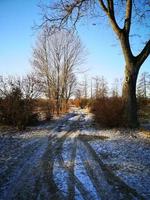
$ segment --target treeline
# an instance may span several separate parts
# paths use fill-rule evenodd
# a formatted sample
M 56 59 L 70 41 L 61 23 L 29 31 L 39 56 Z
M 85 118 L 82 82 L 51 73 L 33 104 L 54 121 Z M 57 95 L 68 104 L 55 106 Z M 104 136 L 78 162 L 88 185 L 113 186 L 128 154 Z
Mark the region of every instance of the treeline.
M 78 85 L 75 95 L 78 99 L 82 98 L 89 99 L 96 99 L 104 97 L 111 97 L 122 96 L 122 91 L 123 79 L 121 78 L 115 78 L 113 82 L 108 84 L 107 78 L 106 78 L 103 76 L 97 76 L 90 78 L 89 79 L 87 74 L 86 76 L 84 76 Z M 137 98 L 150 98 L 150 73 L 148 72 L 144 72 L 140 74 L 137 83 L 137 88 L 136 90 Z
M 121 92 L 120 90 L 122 82 L 118 79 L 115 79 L 110 89 L 106 80 L 103 76 L 99 77 L 94 77 L 90 82 L 85 78 L 81 83 L 77 83 L 77 81 L 73 79 L 73 84 L 75 84 L 73 88 L 70 87 L 68 92 L 74 95 L 74 100 L 69 100 L 71 96 L 67 99 L 63 96 L 60 96 L 59 103 L 59 113 L 58 110 L 58 97 L 50 95 L 52 93 L 47 93 L 47 91 L 52 91 L 53 88 L 51 84 L 49 86 L 43 81 L 42 74 L 40 78 L 37 74 L 37 70 L 23 77 L 17 77 L 9 76 L 5 77 L 1 76 L 0 79 L 0 123 L 14 126 L 21 130 L 24 129 L 28 125 L 32 125 L 37 123 L 39 119 L 50 120 L 53 115 L 60 113 L 66 112 L 70 104 L 82 108 L 88 107 L 94 115 L 96 120 L 101 126 L 106 127 L 113 127 L 126 126 L 126 121 L 124 117 L 124 103 L 121 97 Z M 143 72 L 140 77 L 137 86 L 137 91 L 139 114 L 140 116 L 144 116 L 148 110 L 150 90 L 150 82 L 149 80 L 150 76 L 148 72 Z M 62 91 L 61 86 L 58 90 Z

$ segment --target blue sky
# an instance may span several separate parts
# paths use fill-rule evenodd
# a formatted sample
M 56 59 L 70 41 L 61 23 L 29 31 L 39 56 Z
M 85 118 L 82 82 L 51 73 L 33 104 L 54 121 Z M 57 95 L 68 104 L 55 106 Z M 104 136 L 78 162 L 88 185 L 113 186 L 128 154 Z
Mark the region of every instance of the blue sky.
M 34 21 L 39 22 L 40 18 L 40 11 L 37 5 L 38 0 L 0 0 L 0 59 L 0 74 L 22 75 L 30 71 L 31 69 L 29 60 L 32 56 L 32 47 L 34 43 L 36 36 L 32 29 Z M 89 51 L 87 62 L 84 67 L 90 70 L 86 73 L 90 75 L 88 76 L 103 75 L 108 79 L 111 83 L 114 78 L 119 78 L 123 77 L 124 67 L 124 62 L 121 50 L 117 40 L 116 41 L 115 36 L 111 29 L 106 24 L 93 26 L 91 22 L 86 25 L 79 26 L 79 34 L 84 44 Z M 141 71 L 150 71 L 150 59 L 149 57 L 145 63 L 144 63 Z

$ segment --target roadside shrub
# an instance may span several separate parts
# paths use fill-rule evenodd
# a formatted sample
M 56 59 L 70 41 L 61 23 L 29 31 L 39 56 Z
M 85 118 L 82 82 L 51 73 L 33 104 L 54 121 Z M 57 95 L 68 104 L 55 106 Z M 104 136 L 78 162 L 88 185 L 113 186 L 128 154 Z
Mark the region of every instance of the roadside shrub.
M 33 121 L 37 120 L 37 115 L 36 117 L 33 113 L 33 104 L 32 99 L 24 99 L 21 91 L 20 88 L 16 87 L 13 87 L 11 91 L 4 97 L 6 98 L 1 98 L 0 103 L 0 122 L 4 124 L 11 125 L 16 127 L 20 130 L 24 130 L 27 125 L 32 123 Z
M 72 101 L 72 105 L 74 105 L 76 107 L 80 107 L 80 100 L 79 99 L 75 99 Z
M 137 101 L 138 109 L 142 109 L 143 106 L 148 106 L 150 104 L 150 100 L 147 98 L 141 97 L 137 99 Z
M 109 98 L 102 98 L 94 100 L 94 101 L 91 106 L 91 110 L 95 117 L 95 120 L 100 126 L 105 127 L 111 127 L 109 128 L 116 127 L 125 126 L 124 113 L 124 104 L 122 98 L 118 97 L 113 97 Z
M 140 122 L 141 123 L 149 123 L 150 121 L 150 99 L 142 97 L 141 97 L 137 99 L 138 110 L 138 114 Z
M 49 121 L 52 119 L 52 115 L 53 115 L 55 110 L 54 105 L 55 104 L 48 99 L 44 99 L 40 98 L 41 99 L 36 99 L 35 107 L 36 109 L 36 113 L 38 113 L 39 119 L 41 121 L 46 121 L 44 120 Z
M 80 108 L 83 109 L 87 107 L 89 102 L 89 100 L 85 98 L 81 98 L 83 99 L 80 99 L 79 104 Z
M 47 121 L 50 121 L 52 117 L 51 110 L 52 109 L 50 103 L 48 101 L 46 105 L 45 117 Z

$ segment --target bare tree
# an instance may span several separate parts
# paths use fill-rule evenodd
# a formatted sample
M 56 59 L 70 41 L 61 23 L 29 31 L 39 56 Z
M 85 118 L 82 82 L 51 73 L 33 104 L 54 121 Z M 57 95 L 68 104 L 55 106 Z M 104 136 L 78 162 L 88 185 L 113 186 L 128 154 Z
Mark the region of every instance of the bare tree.
M 149 25 L 150 11 L 150 0 L 119 0 L 121 1 L 113 0 L 56 0 L 51 4 L 47 8 L 47 12 L 43 14 L 43 24 L 49 24 L 50 28 L 54 28 L 67 27 L 71 25 L 76 25 L 76 23 L 84 17 L 88 17 L 90 16 L 95 17 L 96 15 L 95 22 L 101 15 L 101 13 L 104 13 L 107 19 L 108 19 L 113 30 L 120 42 L 125 62 L 125 75 L 123 87 L 122 92 L 122 96 L 125 102 L 126 106 L 126 116 L 128 125 L 132 127 L 137 127 L 138 125 L 137 113 L 136 94 L 136 86 L 138 74 L 141 67 L 144 62 L 150 54 L 150 44 L 149 33 L 145 40 L 146 41 L 140 52 L 138 52 L 135 56 L 133 52 L 133 47 L 131 44 L 130 36 L 134 34 L 134 27 L 138 23 L 133 23 L 136 19 L 140 20 L 142 27 L 146 21 Z
M 111 88 L 112 92 L 111 90 L 112 93 L 113 98 L 114 97 L 118 97 L 119 95 L 119 80 L 116 78 L 113 83 L 112 86 L 112 90 Z
M 147 72 L 143 72 L 139 78 L 137 86 L 137 96 L 140 97 L 147 98 L 150 94 L 150 74 Z
M 75 74 L 74 72 L 76 67 L 82 63 L 83 59 L 83 55 L 84 49 L 79 38 L 75 33 L 63 30 L 55 32 L 55 34 L 51 34 L 47 29 L 44 29 L 42 33 L 39 37 L 36 45 L 33 51 L 33 56 L 32 63 L 37 74 L 41 79 L 46 95 L 50 99 L 55 99 L 56 103 L 57 115 L 62 107 L 62 103 L 63 99 L 67 103 L 73 92 L 76 82 Z
M 83 75 L 82 80 L 78 81 L 76 88 L 76 90 L 75 94 L 76 98 L 80 100 L 81 99 L 88 99 L 88 91 L 89 87 L 88 89 L 88 83 L 86 75 L 84 73 L 84 77 Z
M 93 85 L 92 78 L 91 78 L 90 91 L 90 96 L 92 100 L 93 97 Z
M 82 98 L 87 99 L 88 97 L 88 86 L 87 75 L 85 74 L 83 78 L 82 84 L 81 82 L 80 84 L 80 88 L 82 88 Z
M 8 87 L 11 87 L 9 86 L 10 80 L 9 79 L 11 78 L 6 78 L 8 79 L 4 78 L 6 77 L 0 76 L 0 97 L 3 98 L 7 96 L 8 92 Z
M 95 81 L 95 85 L 94 86 L 95 90 L 94 94 L 95 93 L 94 95 L 96 99 L 103 98 L 107 97 L 108 93 L 108 84 L 104 77 L 103 76 L 101 77 L 96 76 L 94 79 Z
M 75 74 L 71 73 L 73 74 L 70 74 L 70 76 L 68 78 L 66 85 L 65 93 L 64 96 L 66 100 L 66 105 L 68 102 L 68 101 L 70 98 L 75 92 L 76 87 L 77 83 L 76 79 Z
M 25 99 L 35 99 L 41 96 L 42 86 L 40 82 L 33 73 L 30 73 L 25 76 L 21 77 L 17 76 L 0 76 L 0 96 L 1 98 L 5 98 L 11 91 L 12 93 L 13 88 L 19 88 L 22 94 L 22 97 Z

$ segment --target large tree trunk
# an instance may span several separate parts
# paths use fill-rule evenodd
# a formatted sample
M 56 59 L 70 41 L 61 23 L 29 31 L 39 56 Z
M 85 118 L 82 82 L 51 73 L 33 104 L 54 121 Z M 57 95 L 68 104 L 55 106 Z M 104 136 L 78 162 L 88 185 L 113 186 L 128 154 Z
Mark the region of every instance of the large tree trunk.
M 125 103 L 125 119 L 128 127 L 135 128 L 139 126 L 139 124 L 137 114 L 137 109 L 136 92 L 136 86 L 137 78 L 139 70 L 139 68 L 135 66 L 132 63 L 125 67 L 125 78 L 123 86 L 122 96 Z

